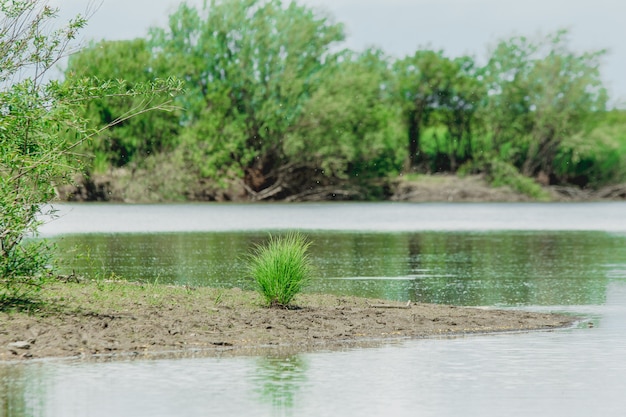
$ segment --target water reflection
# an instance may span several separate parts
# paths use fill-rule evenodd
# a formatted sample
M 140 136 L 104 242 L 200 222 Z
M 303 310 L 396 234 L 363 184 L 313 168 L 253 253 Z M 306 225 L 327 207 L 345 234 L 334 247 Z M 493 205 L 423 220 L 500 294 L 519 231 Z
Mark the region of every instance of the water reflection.
M 0 416 L 26 416 L 25 382 L 22 376 L 23 368 L 16 366 L 0 366 Z
M 298 408 L 298 395 L 306 396 L 307 375 L 310 371 L 307 358 L 302 355 L 278 355 L 274 352 L 267 357 L 171 359 L 139 361 L 117 361 L 105 363 L 92 363 L 76 361 L 57 361 L 40 364 L 0 365 L 0 417 L 134 416 L 170 416 L 243 415 L 247 416 L 290 415 Z
M 288 356 L 276 356 L 260 357 L 256 359 L 256 368 L 252 379 L 255 387 L 255 391 L 259 396 L 261 402 L 269 403 L 276 412 L 281 415 L 292 415 L 291 411 L 294 407 L 296 397 L 306 380 L 307 368 L 307 362 L 303 357 L 296 355 Z
M 392 299 L 464 305 L 568 305 L 601 304 L 605 298 L 607 279 L 624 273 L 612 266 L 626 260 L 626 235 L 599 232 L 459 232 L 383 233 L 309 232 L 313 244 L 311 254 L 319 276 L 308 291 Z M 253 244 L 266 240 L 267 234 L 260 232 L 193 233 L 80 235 L 56 239 L 62 255 L 60 261 L 66 272 L 74 271 L 95 278 L 116 275 L 131 280 L 225 287 L 253 288 L 251 280 L 247 278 L 243 258 Z
M 44 409 L 45 385 L 40 378 L 40 366 L 30 366 L 19 364 L 12 364 L 10 365 L 0 365 L 0 417 L 30 417 L 38 414 Z

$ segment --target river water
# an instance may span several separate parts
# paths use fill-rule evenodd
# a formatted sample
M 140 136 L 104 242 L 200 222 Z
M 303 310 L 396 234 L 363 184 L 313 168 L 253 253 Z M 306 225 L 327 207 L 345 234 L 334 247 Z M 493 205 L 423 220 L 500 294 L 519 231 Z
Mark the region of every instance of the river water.
M 584 318 L 583 325 L 560 331 L 395 341 L 367 347 L 351 346 L 307 352 L 267 350 L 240 357 L 187 358 L 108 362 L 50 361 L 22 364 L 0 364 L 0 416 L 194 416 L 217 415 L 250 416 L 390 415 L 397 416 L 622 416 L 626 407 L 626 218 L 626 203 L 572 204 L 351 204 L 251 205 L 214 205 L 208 204 L 141 206 L 91 205 L 60 205 L 59 219 L 44 225 L 41 233 L 58 243 L 61 267 L 98 278 L 116 275 L 138 280 L 206 285 L 250 287 L 240 261 L 251 245 L 285 229 L 304 229 L 313 242 L 311 253 L 319 276 L 309 290 L 406 300 L 572 313 Z

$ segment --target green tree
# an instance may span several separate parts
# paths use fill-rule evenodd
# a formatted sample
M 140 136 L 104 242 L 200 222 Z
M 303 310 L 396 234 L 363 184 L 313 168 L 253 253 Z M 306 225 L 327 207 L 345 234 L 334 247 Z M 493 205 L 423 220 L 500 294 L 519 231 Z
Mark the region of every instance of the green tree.
M 171 86 L 165 83 L 143 87 L 128 91 L 122 83 L 105 83 L 96 87 L 87 80 L 75 80 L 71 82 L 46 81 L 46 74 L 67 51 L 77 31 L 85 25 L 86 19 L 80 16 L 59 29 L 49 29 L 54 23 L 57 11 L 38 0 L 0 0 L 0 307 L 14 302 L 26 300 L 39 290 L 45 281 L 46 269 L 50 259 L 49 246 L 44 242 L 32 242 L 27 238 L 36 233 L 42 214 L 51 213 L 48 204 L 55 196 L 55 186 L 68 181 L 80 166 L 82 157 L 75 152 L 81 144 L 100 132 L 90 129 L 80 115 L 82 106 L 90 100 L 122 94 L 131 95 L 155 94 L 160 91 L 171 91 Z M 115 124 L 149 109 L 145 107 L 133 111 L 110 123 Z
M 152 154 L 173 149 L 177 143 L 180 125 L 180 112 L 170 112 L 150 112 L 126 120 L 102 132 L 90 141 L 87 151 L 94 155 L 92 170 L 101 171 L 110 166 L 120 167 L 136 160 L 141 160 Z M 70 57 L 65 74 L 68 79 L 89 79 L 95 88 L 105 82 L 120 82 L 124 84 L 126 91 L 132 91 L 136 86 L 152 82 L 162 74 L 156 74 L 151 50 L 143 38 L 127 41 L 102 41 L 91 45 Z M 149 99 L 151 107 L 168 101 L 169 97 L 154 97 L 120 94 L 90 101 L 84 108 L 84 117 L 91 122 L 94 128 L 101 128 L 110 124 L 130 111 L 145 107 Z
M 283 146 L 284 137 L 299 117 L 306 102 L 320 85 L 319 74 L 325 62 L 331 58 L 332 47 L 344 38 L 342 26 L 333 23 L 329 18 L 293 2 L 286 6 L 279 0 L 236 0 L 232 1 L 212 1 L 200 9 L 184 4 L 172 15 L 167 29 L 154 29 L 151 33 L 151 43 L 160 60 L 160 70 L 177 75 L 184 80 L 187 92 L 180 103 L 186 110 L 184 121 L 186 128 L 182 136 L 183 145 L 188 148 L 193 165 L 198 166 L 202 175 L 215 178 L 234 177 L 243 179 L 243 184 L 253 198 L 270 198 L 280 191 L 275 185 L 279 177 L 278 170 L 286 164 Z
M 623 111 L 613 110 L 604 115 L 595 123 L 590 123 L 588 128 L 567 138 L 563 141 L 555 158 L 554 165 L 555 174 L 558 182 L 574 184 L 583 187 L 590 187 L 594 188 L 611 183 L 618 183 L 626 180 L 626 115 Z
M 432 115 L 440 107 L 442 97 L 446 95 L 452 83 L 451 75 L 455 72 L 453 62 L 444 56 L 442 51 L 418 50 L 414 55 L 395 62 L 394 66 L 395 78 L 395 90 L 400 103 L 407 130 L 408 148 L 408 168 L 415 169 L 425 159 L 420 146 L 420 140 L 425 127 L 429 126 L 432 122 Z
M 296 167 L 301 169 L 310 182 L 303 187 L 305 195 L 325 197 L 332 194 L 365 198 L 371 191 L 371 181 L 396 174 L 400 171 L 406 155 L 399 113 L 394 105 L 389 86 L 391 75 L 388 59 L 379 51 L 370 50 L 358 55 L 346 52 L 337 62 L 327 63 L 323 75 L 324 83 L 304 105 L 302 114 L 285 141 L 285 152 L 290 162 L 291 176 Z M 322 175 L 313 175 L 316 169 Z M 312 181 L 324 184 L 316 186 Z
M 445 57 L 441 51 L 419 50 L 413 55 L 396 62 L 394 66 L 396 95 L 401 106 L 407 133 L 408 143 L 409 169 L 427 168 L 437 171 L 456 171 L 460 163 L 472 158 L 473 152 L 473 127 L 476 122 L 476 114 L 481 105 L 484 89 L 479 69 L 471 57 L 463 57 L 452 59 Z M 422 143 L 427 129 L 430 133 L 430 144 Z
M 563 141 L 581 131 L 595 113 L 604 111 L 607 98 L 599 73 L 599 64 L 604 51 L 577 53 L 568 48 L 567 31 L 559 31 L 544 38 L 534 40 L 523 37 L 515 37 L 499 43 L 493 51 L 485 72 L 489 89 L 486 104 L 482 115 L 486 121 L 485 125 L 492 135 L 494 149 L 503 159 L 513 161 L 525 176 L 543 175 L 549 177 L 554 175 L 554 160 Z
M 475 150 L 475 141 L 474 128 L 477 123 L 477 113 L 480 108 L 484 94 L 484 87 L 480 73 L 480 69 L 476 67 L 474 60 L 469 57 L 462 57 L 453 60 L 448 77 L 451 81 L 446 89 L 441 90 L 438 117 L 446 129 L 445 138 L 447 139 L 445 148 L 447 168 L 455 173 L 460 163 L 473 159 Z

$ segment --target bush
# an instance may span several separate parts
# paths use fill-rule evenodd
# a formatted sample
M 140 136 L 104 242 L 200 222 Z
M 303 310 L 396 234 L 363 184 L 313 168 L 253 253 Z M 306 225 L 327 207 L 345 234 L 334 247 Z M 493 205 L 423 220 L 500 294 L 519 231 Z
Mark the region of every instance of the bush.
M 249 272 L 256 282 L 257 288 L 269 307 L 287 307 L 293 299 L 309 281 L 311 276 L 311 264 L 307 253 L 310 243 L 303 235 L 297 232 L 291 232 L 283 237 L 275 237 L 270 234 L 269 241 L 264 245 L 256 245 L 249 259 L 248 266 Z
M 12 307 L 24 306 L 38 303 L 36 296 L 51 277 L 46 271 L 51 261 L 51 249 L 46 241 L 37 242 L 17 245 L 12 247 L 4 256 L 0 257 L 0 310 Z
M 626 144 L 626 123 L 621 125 L 610 125 L 606 122 L 587 133 L 583 132 L 573 135 L 564 140 L 559 149 L 554 162 L 555 170 L 559 182 L 578 185 L 582 188 L 598 188 L 607 184 L 616 183 L 626 180 Z
M 534 199 L 545 201 L 549 200 L 549 194 L 537 183 L 532 179 L 521 174 L 516 167 L 509 163 L 494 158 L 489 163 L 487 169 L 489 179 L 493 187 L 504 186 L 508 186 L 514 190 L 526 195 Z
M 0 309 L 15 304 L 32 302 L 37 292 L 45 282 L 51 253 L 48 244 L 26 241 L 28 237 L 36 236 L 41 216 L 48 214 L 49 203 L 55 198 L 56 187 L 70 183 L 75 174 L 81 170 L 84 157 L 79 151 L 81 146 L 110 127 L 153 109 L 169 109 L 161 100 L 152 104 L 151 99 L 178 91 L 179 83 L 170 80 L 135 86 L 130 91 L 124 81 L 107 82 L 97 85 L 87 79 L 48 80 L 47 75 L 68 52 L 77 33 L 86 23 L 85 17 L 78 16 L 58 29 L 54 29 L 57 10 L 48 6 L 46 0 L 0 0 Z M 90 129 L 86 120 L 80 117 L 80 108 L 91 101 L 110 97 L 144 98 L 143 105 L 136 106 L 98 130 Z

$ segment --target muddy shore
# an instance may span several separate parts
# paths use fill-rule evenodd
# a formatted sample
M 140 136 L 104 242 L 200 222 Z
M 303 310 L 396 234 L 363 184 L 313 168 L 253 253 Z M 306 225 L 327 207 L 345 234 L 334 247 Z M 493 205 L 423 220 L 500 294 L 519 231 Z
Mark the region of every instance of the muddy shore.
M 157 203 L 177 201 L 254 202 L 239 182 L 233 182 L 227 187 L 218 187 L 205 181 L 182 180 L 176 170 L 163 175 L 158 175 L 140 170 L 136 172 L 121 168 L 110 173 L 95 175 L 88 180 L 82 177 L 76 178 L 76 185 L 60 187 L 57 191 L 59 201 L 103 201 L 131 203 Z M 469 175 L 461 177 L 451 174 L 433 174 L 414 177 L 399 177 L 389 183 L 388 195 L 383 199 L 391 201 L 426 202 L 528 202 L 534 199 L 507 186 L 492 187 L 483 175 Z M 626 184 L 616 184 L 596 190 L 582 189 L 577 187 L 549 186 L 543 187 L 547 201 L 563 202 L 622 201 L 626 199 Z M 343 199 L 342 195 L 314 193 L 309 194 L 303 193 L 300 198 L 294 196 L 287 201 L 314 201 Z
M 252 348 L 269 347 L 286 347 L 305 350 L 321 346 L 345 343 L 500 332 L 564 328 L 578 320 L 571 316 L 527 312 L 518 310 L 502 310 L 409 303 L 315 294 L 298 295 L 294 309 L 264 308 L 257 293 L 233 289 L 196 288 L 132 284 L 117 282 L 86 282 L 81 283 L 57 283 L 46 288 L 42 296 L 43 303 L 28 312 L 0 312 L 0 361 L 25 360 L 39 358 L 149 357 L 167 352 L 171 354 L 197 353 L 202 355 L 245 354 Z

